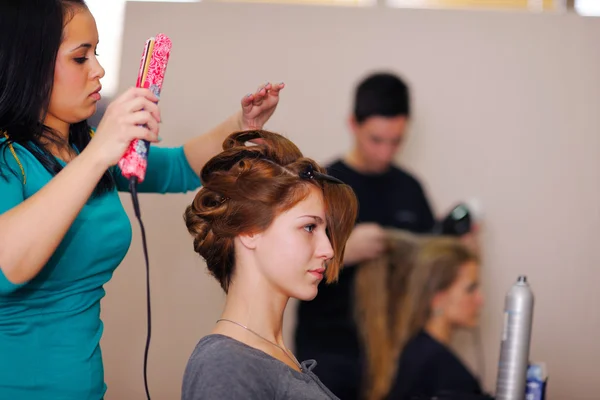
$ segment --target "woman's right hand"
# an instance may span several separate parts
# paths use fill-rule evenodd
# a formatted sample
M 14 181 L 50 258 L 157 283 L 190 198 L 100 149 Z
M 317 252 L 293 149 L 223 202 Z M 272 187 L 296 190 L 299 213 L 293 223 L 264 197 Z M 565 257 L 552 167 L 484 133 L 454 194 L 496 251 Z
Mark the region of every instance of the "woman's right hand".
M 131 88 L 113 101 L 107 108 L 103 117 L 97 128 L 94 136 L 86 148 L 90 154 L 94 154 L 100 163 L 107 168 L 116 165 L 122 157 L 130 144 L 135 139 L 143 139 L 153 143 L 158 142 L 158 136 L 160 117 L 160 112 L 157 104 L 158 98 L 147 88 Z

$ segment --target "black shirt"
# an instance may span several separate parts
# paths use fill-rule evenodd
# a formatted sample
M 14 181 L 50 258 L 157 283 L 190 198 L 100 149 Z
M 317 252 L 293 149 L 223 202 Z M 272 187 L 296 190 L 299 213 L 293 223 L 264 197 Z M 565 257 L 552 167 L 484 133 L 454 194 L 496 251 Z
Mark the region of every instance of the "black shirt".
M 466 400 L 490 398 L 483 394 L 479 383 L 452 351 L 422 330 L 416 337 L 409 341 L 401 355 L 394 384 L 387 399 L 390 400 L 430 399 L 436 397 L 440 399 L 462 399 Z
M 354 266 L 346 266 L 340 274 L 338 282 L 329 285 L 323 282 L 319 287 L 319 292 L 315 299 L 309 302 L 301 302 L 298 309 L 295 342 L 295 349 L 299 359 L 316 359 L 318 364 L 315 371 L 326 386 L 342 399 L 347 400 L 357 398 L 361 376 L 360 345 L 353 315 L 353 286 L 355 270 Z M 362 174 L 352 169 L 339 159 L 328 167 L 328 173 L 351 186 L 356 194 L 359 204 L 357 223 L 374 222 L 384 227 L 391 227 L 419 233 L 431 232 L 434 225 L 434 218 L 429 204 L 421 185 L 416 178 L 403 170 L 394 166 L 382 174 Z

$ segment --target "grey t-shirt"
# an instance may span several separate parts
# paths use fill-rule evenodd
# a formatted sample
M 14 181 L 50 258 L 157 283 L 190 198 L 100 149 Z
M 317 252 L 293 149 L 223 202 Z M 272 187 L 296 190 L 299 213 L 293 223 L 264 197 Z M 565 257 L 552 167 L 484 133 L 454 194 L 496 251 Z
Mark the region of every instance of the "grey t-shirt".
M 201 339 L 192 354 L 185 369 L 182 390 L 182 400 L 214 399 L 219 400 L 237 399 L 252 400 L 284 399 L 339 400 L 334 394 L 329 391 L 312 371 L 317 361 L 311 360 L 301 363 L 303 372 L 298 372 L 279 360 L 257 349 L 224 335 L 212 334 Z

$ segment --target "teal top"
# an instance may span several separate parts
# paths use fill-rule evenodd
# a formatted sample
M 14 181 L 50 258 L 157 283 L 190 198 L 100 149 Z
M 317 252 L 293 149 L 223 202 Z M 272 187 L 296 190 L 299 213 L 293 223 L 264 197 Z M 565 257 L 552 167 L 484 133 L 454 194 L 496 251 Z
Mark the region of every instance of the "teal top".
M 131 223 L 122 205 L 117 191 L 128 191 L 127 182 L 115 167 L 112 171 L 117 184 L 117 189 L 88 200 L 51 258 L 38 275 L 30 281 L 22 284 L 12 284 L 0 270 L 0 399 L 29 400 L 51 399 L 56 400 L 100 400 L 106 392 L 100 343 L 104 325 L 100 318 L 100 301 L 105 293 L 103 285 L 108 282 L 128 251 L 132 237 Z M 26 181 L 24 185 L 22 173 L 15 159 L 5 145 L 0 157 L 0 215 L 34 194 L 50 181 L 52 175 L 24 148 L 15 143 L 14 148 L 26 174 Z M 200 179 L 189 165 L 182 148 L 169 148 L 152 147 L 149 153 L 148 166 L 145 181 L 137 188 L 141 192 L 168 193 L 182 193 L 200 187 Z M 48 203 L 48 212 L 52 212 L 52 205 Z

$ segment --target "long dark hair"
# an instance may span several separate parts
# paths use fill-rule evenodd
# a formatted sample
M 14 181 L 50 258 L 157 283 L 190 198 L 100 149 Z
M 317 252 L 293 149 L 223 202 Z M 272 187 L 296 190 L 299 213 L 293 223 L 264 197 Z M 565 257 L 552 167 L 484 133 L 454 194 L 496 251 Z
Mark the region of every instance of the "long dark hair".
M 61 171 L 62 167 L 55 157 L 42 145 L 42 140 L 58 143 L 59 139 L 53 130 L 43 124 L 48 108 L 54 80 L 56 57 L 63 38 L 63 28 L 77 10 L 87 8 L 84 0 L 5 0 L 0 3 L 0 137 L 4 137 L 4 132 L 9 138 L 0 144 L 0 153 L 7 157 L 6 147 L 15 142 L 29 151 L 53 176 Z M 83 150 L 91 140 L 90 127 L 86 120 L 70 125 L 68 143 L 79 151 Z M 106 171 L 96 187 L 96 193 L 112 190 L 115 184 L 110 172 Z

